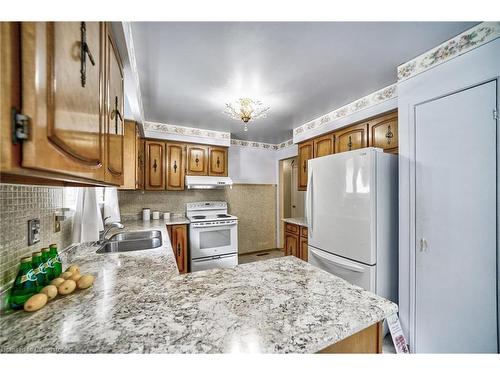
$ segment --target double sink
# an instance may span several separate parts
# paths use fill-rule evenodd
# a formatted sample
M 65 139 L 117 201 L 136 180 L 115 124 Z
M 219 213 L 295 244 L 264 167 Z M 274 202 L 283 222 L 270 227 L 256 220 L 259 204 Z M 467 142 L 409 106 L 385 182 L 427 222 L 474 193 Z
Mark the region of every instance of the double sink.
M 161 231 L 157 230 L 152 230 L 150 231 L 139 231 L 120 233 L 114 235 L 103 243 L 96 252 L 99 253 L 114 253 L 159 248 L 162 244 L 162 240 Z

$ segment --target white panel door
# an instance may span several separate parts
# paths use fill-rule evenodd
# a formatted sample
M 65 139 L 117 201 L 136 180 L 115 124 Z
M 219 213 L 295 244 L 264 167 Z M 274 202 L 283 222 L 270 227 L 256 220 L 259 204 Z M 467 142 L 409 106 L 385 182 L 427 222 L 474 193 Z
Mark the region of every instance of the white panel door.
M 375 193 L 373 183 L 374 179 L 375 159 L 373 149 L 365 149 L 326 156 L 309 161 L 308 168 L 309 177 L 306 204 L 307 208 L 309 245 L 336 255 L 369 265 L 376 264 L 376 253 L 374 227 Z
M 497 352 L 496 282 L 496 206 L 496 122 L 493 117 L 493 110 L 496 106 L 496 82 L 490 82 L 415 107 L 415 126 L 416 180 L 415 193 L 416 237 L 415 352 Z

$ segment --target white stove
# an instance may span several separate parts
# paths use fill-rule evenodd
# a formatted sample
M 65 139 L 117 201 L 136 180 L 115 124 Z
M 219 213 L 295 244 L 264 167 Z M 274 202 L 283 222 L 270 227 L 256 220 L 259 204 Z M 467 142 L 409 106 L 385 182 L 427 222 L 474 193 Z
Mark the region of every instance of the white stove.
M 190 222 L 189 238 L 190 240 L 190 258 L 191 272 L 214 268 L 225 268 L 232 267 L 238 264 L 237 227 L 237 217 L 227 213 L 227 202 L 219 201 L 210 201 L 206 202 L 195 202 L 186 204 L 186 215 Z

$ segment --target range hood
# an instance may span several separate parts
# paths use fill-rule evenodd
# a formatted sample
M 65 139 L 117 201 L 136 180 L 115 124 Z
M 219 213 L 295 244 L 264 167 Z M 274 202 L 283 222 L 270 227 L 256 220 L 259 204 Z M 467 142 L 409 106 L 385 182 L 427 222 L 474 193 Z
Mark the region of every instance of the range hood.
M 223 188 L 227 186 L 232 186 L 233 182 L 232 182 L 231 178 L 227 177 L 205 176 L 185 176 L 185 184 L 188 189 L 212 189 Z

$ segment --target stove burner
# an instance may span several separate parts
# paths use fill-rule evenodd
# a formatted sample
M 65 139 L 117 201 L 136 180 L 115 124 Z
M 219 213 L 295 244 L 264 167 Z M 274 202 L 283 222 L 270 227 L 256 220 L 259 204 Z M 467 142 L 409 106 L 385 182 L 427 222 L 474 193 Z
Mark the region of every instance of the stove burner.
M 194 219 L 204 219 L 207 217 L 204 215 L 197 215 L 192 217 Z
M 220 218 L 230 217 L 230 215 L 224 214 L 217 214 L 217 217 Z

